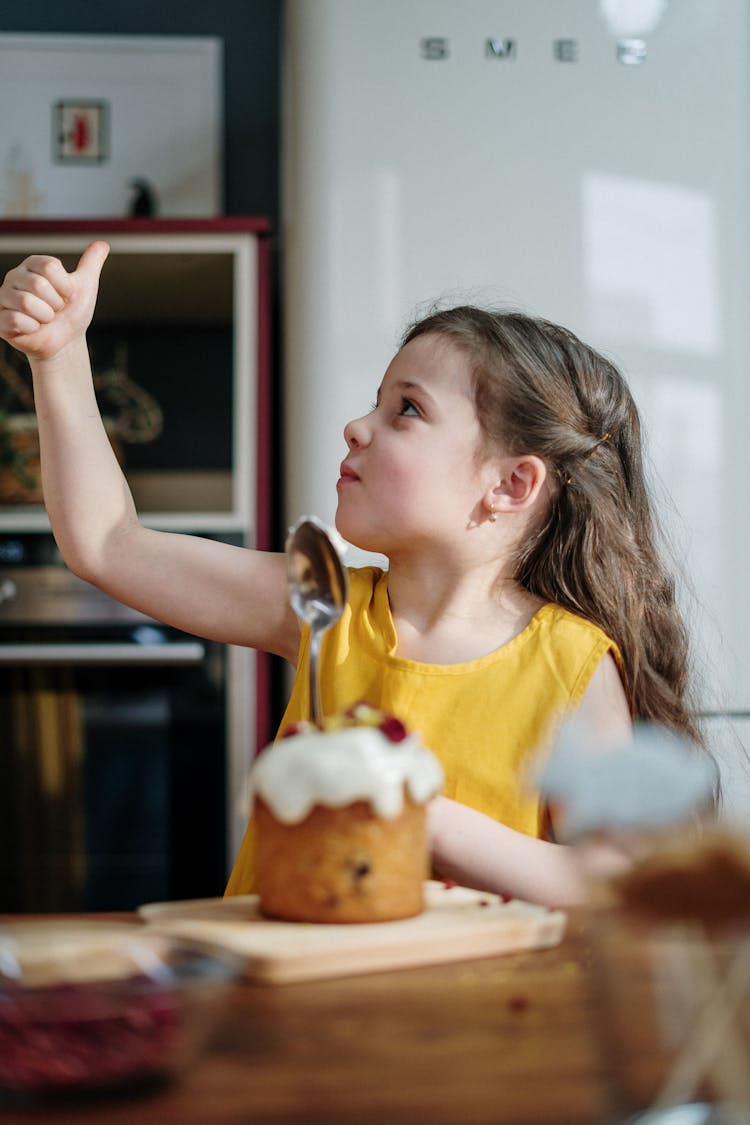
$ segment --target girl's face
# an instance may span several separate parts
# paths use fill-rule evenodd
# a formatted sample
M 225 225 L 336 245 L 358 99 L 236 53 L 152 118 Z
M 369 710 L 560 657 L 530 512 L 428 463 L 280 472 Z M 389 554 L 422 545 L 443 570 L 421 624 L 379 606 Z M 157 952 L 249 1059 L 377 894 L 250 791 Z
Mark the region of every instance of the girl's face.
M 347 424 L 344 434 L 349 451 L 341 467 L 338 490 L 337 528 L 346 539 L 363 549 L 393 556 L 402 551 L 443 545 L 455 548 L 466 529 L 488 516 L 481 503 L 493 476 L 490 465 L 478 457 L 483 435 L 476 414 L 469 362 L 462 352 L 444 337 L 426 334 L 411 341 L 396 355 L 387 370 L 371 413 Z

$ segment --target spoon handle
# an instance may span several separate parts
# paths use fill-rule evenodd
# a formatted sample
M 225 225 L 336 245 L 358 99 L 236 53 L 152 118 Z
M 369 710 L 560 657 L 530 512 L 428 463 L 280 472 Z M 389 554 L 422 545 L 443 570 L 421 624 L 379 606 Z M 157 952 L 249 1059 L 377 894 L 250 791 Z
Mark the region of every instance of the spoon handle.
M 313 629 L 311 634 L 309 668 L 309 690 L 311 719 L 317 726 L 322 724 L 322 708 L 320 691 L 319 658 L 322 635 L 320 631 Z

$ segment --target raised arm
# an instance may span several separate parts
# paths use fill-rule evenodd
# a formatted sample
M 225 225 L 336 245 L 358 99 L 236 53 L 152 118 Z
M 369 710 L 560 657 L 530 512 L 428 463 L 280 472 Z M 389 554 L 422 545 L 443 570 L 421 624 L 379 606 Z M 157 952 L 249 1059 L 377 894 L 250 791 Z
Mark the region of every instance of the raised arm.
M 7 274 L 0 291 L 0 336 L 30 358 L 39 431 L 44 499 L 57 544 L 69 568 L 118 599 L 159 620 L 198 635 L 275 652 L 294 662 L 299 642 L 298 623 L 287 602 L 284 556 L 243 549 L 192 536 L 153 531 L 140 525 L 128 485 L 114 455 L 96 401 L 85 334 L 94 312 L 100 274 L 110 248 L 102 241 L 89 245 L 75 270 L 69 273 L 57 258 L 33 255 Z

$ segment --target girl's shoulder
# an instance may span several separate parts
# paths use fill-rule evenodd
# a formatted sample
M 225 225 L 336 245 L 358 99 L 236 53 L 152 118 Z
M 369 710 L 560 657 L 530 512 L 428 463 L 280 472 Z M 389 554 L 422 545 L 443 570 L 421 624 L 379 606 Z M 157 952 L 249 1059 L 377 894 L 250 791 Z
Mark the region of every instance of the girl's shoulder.
M 601 660 L 607 653 L 611 653 L 621 674 L 622 671 L 622 658 L 618 645 L 600 626 L 586 618 L 556 603 L 545 603 L 536 616 L 543 645 L 564 660 L 569 654 L 576 653 L 593 666 Z
M 546 602 L 537 612 L 536 616 L 539 621 L 540 627 L 549 632 L 564 633 L 572 636 L 600 637 L 611 645 L 613 641 L 607 635 L 602 628 L 590 620 L 578 614 L 555 602 Z

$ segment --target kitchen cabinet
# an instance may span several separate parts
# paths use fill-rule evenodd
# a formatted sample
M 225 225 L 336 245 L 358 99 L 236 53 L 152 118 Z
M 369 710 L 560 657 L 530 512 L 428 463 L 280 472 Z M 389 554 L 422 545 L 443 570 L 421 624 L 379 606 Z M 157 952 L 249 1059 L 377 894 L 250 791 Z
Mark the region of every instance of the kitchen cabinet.
M 230 217 L 221 219 L 77 220 L 0 220 L 0 276 L 30 254 L 53 254 L 72 270 L 85 246 L 94 239 L 105 239 L 112 249 L 103 271 L 98 302 L 88 340 L 103 413 L 114 420 L 114 439 L 143 524 L 154 528 L 211 536 L 247 547 L 270 547 L 269 473 L 270 405 L 269 225 L 265 217 Z M 267 660 L 249 650 L 226 646 L 225 704 L 227 859 L 230 863 L 245 824 L 237 807 L 250 759 L 270 737 Z M 28 544 L 52 539 L 41 498 L 5 503 L 0 496 L 0 564 L 16 564 L 40 552 Z M 132 441 L 133 428 L 143 424 L 143 406 L 161 422 L 145 442 Z M 4 357 L 21 380 L 27 380 L 23 357 L 11 352 Z M 33 425 L 29 407 L 17 402 L 11 407 Z
M 115 366 L 125 367 L 128 378 L 151 396 L 163 414 L 163 428 L 157 439 L 143 444 L 122 442 L 124 465 L 143 522 L 154 527 L 193 531 L 238 532 L 259 545 L 267 534 L 268 388 L 269 353 L 267 223 L 261 219 L 223 219 L 219 220 L 53 221 L 0 221 L 0 275 L 31 253 L 54 254 L 71 269 L 90 240 L 103 237 L 112 248 L 102 274 L 99 297 L 89 339 L 95 375 L 106 376 Z M 0 504 L 0 530 L 46 530 L 48 525 L 42 504 Z

